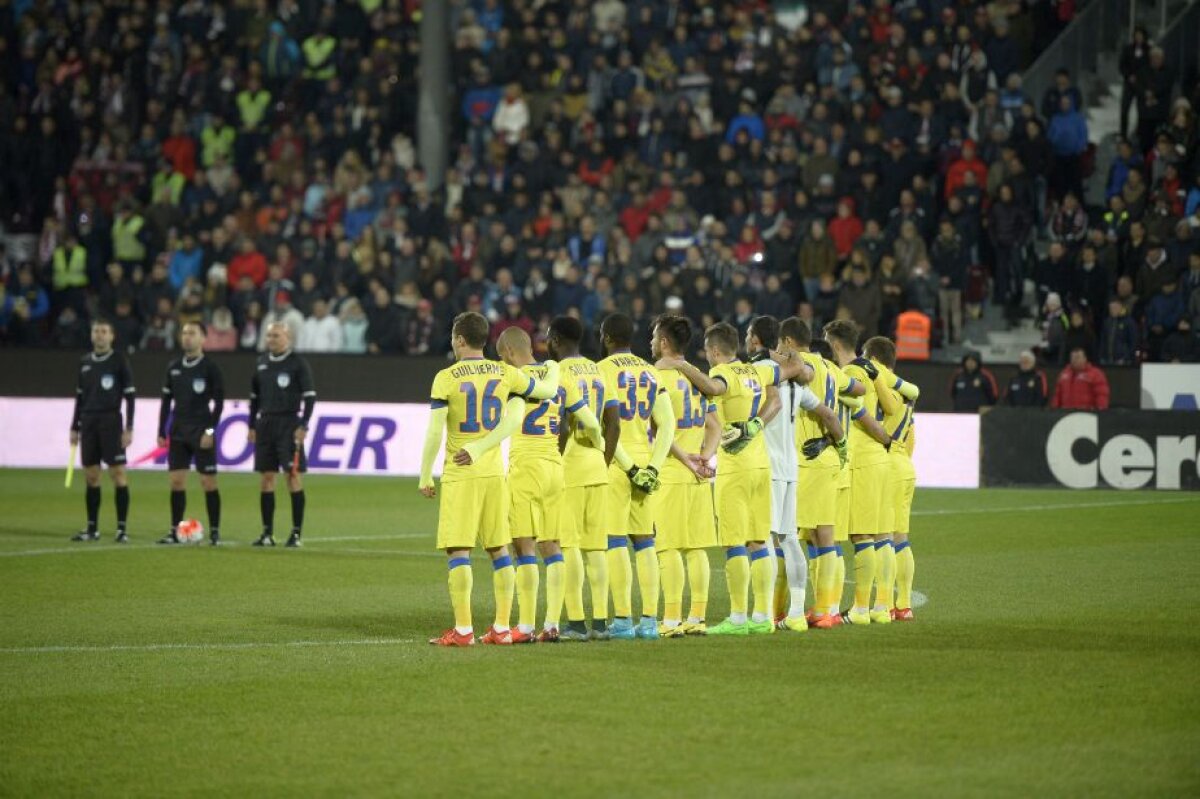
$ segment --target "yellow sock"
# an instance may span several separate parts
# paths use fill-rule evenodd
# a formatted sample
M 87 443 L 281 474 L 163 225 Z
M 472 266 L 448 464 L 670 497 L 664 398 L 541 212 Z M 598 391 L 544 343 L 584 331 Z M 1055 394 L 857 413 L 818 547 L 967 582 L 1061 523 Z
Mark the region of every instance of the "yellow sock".
M 747 612 L 749 587 L 750 583 L 750 569 L 747 550 L 744 546 L 727 548 L 726 553 L 727 558 L 725 567 L 730 605 L 730 614 L 735 622 L 744 620 Z
M 517 557 L 516 583 L 518 606 L 518 624 L 523 632 L 530 632 L 536 623 L 537 600 L 540 577 L 536 557 L 532 555 Z
M 786 562 L 781 549 L 776 549 L 776 578 L 774 584 L 773 607 L 773 619 L 786 615 L 790 602 L 790 596 L 787 579 Z
M 583 587 L 585 575 L 582 552 L 577 547 L 563 548 L 564 564 L 564 596 L 568 620 L 573 622 L 586 620 L 583 602 Z
M 818 582 L 818 562 L 817 547 L 811 542 L 803 542 L 806 547 L 808 578 L 808 586 L 810 586 L 813 594 L 813 606 L 816 607 L 817 601 L 816 595 Z
M 626 538 L 622 536 L 610 536 L 608 540 L 609 547 L 606 553 L 606 562 L 613 606 L 614 616 L 621 618 L 630 618 L 632 614 L 632 566 Z
M 687 551 L 687 575 L 690 594 L 690 606 L 687 618 L 701 621 L 705 621 L 711 576 L 711 565 L 706 551 L 702 549 L 695 549 Z
M 889 610 L 895 607 L 894 596 L 894 589 L 896 573 L 896 560 L 893 545 L 890 539 L 876 542 L 876 555 L 878 562 L 878 566 L 875 584 L 875 607 Z
M 607 553 L 602 550 L 587 551 L 587 576 L 591 591 L 592 609 L 592 621 L 608 621 L 608 612 L 609 584 Z
M 846 570 L 845 559 L 839 545 L 836 550 L 836 557 L 834 565 L 835 574 L 834 583 L 833 601 L 830 608 L 830 612 L 836 613 L 840 613 L 842 605 L 845 587 L 845 580 Z
M 683 593 L 685 577 L 683 558 L 679 550 L 672 549 L 658 552 L 658 562 L 661 579 L 661 587 L 664 606 L 663 619 L 669 621 L 682 621 L 682 615 Z M 642 564 L 639 560 L 639 576 L 641 573 Z
M 546 583 L 546 607 L 544 623 L 544 627 L 548 628 L 557 629 L 560 621 L 564 597 L 564 580 L 565 570 L 564 557 L 562 552 L 545 557 Z
M 493 561 L 493 583 L 496 607 L 494 626 L 502 631 L 510 627 L 511 615 L 515 584 L 515 572 L 510 555 L 505 555 Z
M 455 626 L 462 632 L 472 629 L 471 598 L 473 575 L 469 557 L 457 557 L 449 559 L 449 570 L 448 577 L 449 591 L 455 618 Z
M 775 580 L 775 572 L 773 560 L 773 551 L 769 546 L 754 551 L 749 554 L 750 564 L 750 577 L 754 602 L 753 609 L 755 621 L 772 620 Z
M 637 563 L 637 576 L 641 606 L 641 615 L 646 618 L 657 618 L 660 589 L 660 575 L 659 566 L 653 538 L 646 538 L 634 543 L 635 556 Z
M 810 560 L 817 564 L 816 571 L 816 579 L 814 591 L 814 613 L 819 616 L 829 614 L 837 601 L 836 586 L 838 554 L 836 548 L 831 546 L 816 549 L 816 556 Z
M 855 553 L 854 557 L 855 579 L 855 598 L 854 603 L 857 608 L 870 608 L 871 590 L 873 585 L 878 564 L 873 541 L 854 543 Z
M 912 605 L 912 589 L 915 566 L 914 554 L 909 542 L 905 541 L 898 545 L 895 555 L 896 561 L 896 576 L 897 594 L 895 606 L 902 609 L 910 609 Z

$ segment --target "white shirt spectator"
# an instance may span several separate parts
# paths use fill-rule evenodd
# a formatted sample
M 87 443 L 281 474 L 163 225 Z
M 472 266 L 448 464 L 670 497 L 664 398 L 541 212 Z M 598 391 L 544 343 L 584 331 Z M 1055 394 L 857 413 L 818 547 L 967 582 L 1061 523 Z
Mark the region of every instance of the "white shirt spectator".
M 339 320 L 327 314 L 322 317 L 310 316 L 303 323 L 297 348 L 300 352 L 340 352 L 342 347 L 342 330 Z
M 528 107 L 516 84 L 511 84 L 497 106 L 492 119 L 493 130 L 503 138 L 505 143 L 511 146 L 517 144 L 520 140 L 522 132 L 527 128 L 530 122 L 530 115 Z

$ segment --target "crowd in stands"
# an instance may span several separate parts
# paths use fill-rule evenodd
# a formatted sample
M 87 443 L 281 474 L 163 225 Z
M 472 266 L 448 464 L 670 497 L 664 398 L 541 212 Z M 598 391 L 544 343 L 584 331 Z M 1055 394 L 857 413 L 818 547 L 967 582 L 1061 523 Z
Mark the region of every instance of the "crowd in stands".
M 644 328 L 662 310 L 681 310 L 701 326 L 722 318 L 744 329 L 755 314 L 858 321 L 866 336 L 893 333 L 899 314 L 914 309 L 930 317 L 935 344 L 961 341 L 964 320 L 994 302 L 1014 319 L 1041 312 L 1049 363 L 1063 364 L 1077 342 L 1100 364 L 1196 358 L 1200 311 L 1200 191 L 1194 94 L 1171 101 L 1176 82 L 1158 50 L 1142 37 L 1122 57 L 1132 128 L 1109 175 L 1091 175 L 1092 151 L 1082 90 L 1066 72 L 1042 98 L 1025 95 L 1020 74 L 1070 20 L 1075 4 L 1064 0 L 809 0 L 802 13 L 778 14 L 769 2 L 682 0 L 450 0 L 453 110 L 445 185 L 433 185 L 416 158 L 420 0 L 0 0 L 0 340 L 17 345 L 84 347 L 89 317 L 111 317 L 123 348 L 169 349 L 187 319 L 208 321 L 211 349 L 261 350 L 266 323 L 282 319 L 306 351 L 445 354 L 453 314 L 471 308 L 489 316 L 495 333 L 514 325 L 536 334 L 554 314 L 576 313 L 592 331 L 606 312 L 620 308 Z M 1107 180 L 1107 208 L 1085 208 L 1085 180 Z M 1038 237 L 1052 241 L 1044 258 L 1036 257 Z

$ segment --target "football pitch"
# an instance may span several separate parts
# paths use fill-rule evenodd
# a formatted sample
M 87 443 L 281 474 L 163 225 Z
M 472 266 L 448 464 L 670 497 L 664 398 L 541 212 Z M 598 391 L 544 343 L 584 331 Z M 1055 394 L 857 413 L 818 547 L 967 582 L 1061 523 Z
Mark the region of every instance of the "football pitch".
M 913 527 L 917 590 L 925 599 L 914 623 L 756 637 L 441 649 L 425 641 L 451 624 L 444 557 L 432 549 L 437 504 L 420 498 L 413 480 L 310 476 L 305 549 L 250 549 L 258 530 L 257 483 L 248 475 L 222 475 L 225 546 L 156 547 L 168 514 L 165 474 L 132 473 L 131 545 L 115 546 L 111 488 L 105 483 L 99 544 L 72 544 L 66 539 L 82 526 L 82 480 L 64 491 L 61 471 L 0 471 L 0 796 L 112 795 L 797 796 L 1182 796 L 1200 793 L 1200 524 L 1200 496 L 1187 494 L 995 490 L 917 492 Z M 491 582 L 485 561 L 475 562 L 476 632 L 490 621 Z M 721 555 L 714 551 L 710 624 L 727 611 Z M 204 520 L 202 496 L 192 477 L 188 515 Z M 281 500 L 276 530 L 287 532 L 288 506 Z

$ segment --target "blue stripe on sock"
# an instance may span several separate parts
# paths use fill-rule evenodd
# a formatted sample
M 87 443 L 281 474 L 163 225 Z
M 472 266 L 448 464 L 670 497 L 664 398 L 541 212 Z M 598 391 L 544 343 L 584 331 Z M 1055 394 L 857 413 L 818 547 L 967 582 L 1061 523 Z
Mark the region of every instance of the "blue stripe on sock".
M 449 558 L 448 565 L 449 569 L 466 566 L 470 567 L 470 559 L 466 557 Z
M 512 560 L 510 556 L 505 555 L 492 561 L 493 569 L 497 571 L 512 566 Z
M 776 547 L 774 550 L 775 556 L 779 558 L 785 558 L 784 550 L 780 547 Z
M 639 541 L 634 541 L 633 546 L 635 552 L 639 552 L 648 548 L 653 548 L 655 544 L 654 538 L 645 538 Z
M 625 547 L 629 544 L 627 536 L 608 536 L 607 541 L 607 548 L 612 549 Z
M 736 546 L 727 548 L 726 553 L 727 559 L 731 559 L 737 557 L 744 557 L 748 554 L 745 546 Z
M 819 547 L 815 548 L 814 555 L 816 557 L 820 557 L 829 554 L 836 554 L 839 550 L 837 546 L 829 546 L 827 547 Z
M 564 556 L 560 553 L 559 553 L 548 556 L 545 557 L 543 562 L 547 566 L 551 565 L 555 563 L 562 563 L 564 560 Z
M 770 548 L 760 548 L 749 553 L 749 557 L 752 562 L 768 557 L 770 554 Z
M 818 556 L 818 549 L 816 546 L 809 544 L 807 547 L 807 552 L 809 559 L 814 558 Z
M 860 542 L 854 544 L 854 548 L 855 554 L 866 549 L 874 549 L 874 542 Z
M 904 549 L 910 547 L 911 545 L 909 541 L 906 541 L 895 545 L 895 551 L 898 553 Z
M 528 566 L 530 565 L 537 566 L 537 560 L 536 556 L 530 555 L 522 555 L 517 557 L 517 566 Z
M 890 539 L 886 539 L 888 540 L 876 541 L 874 545 L 875 549 L 878 550 L 892 545 L 892 541 Z

